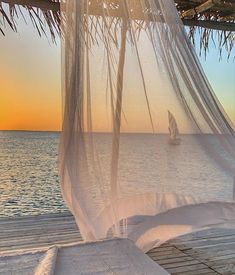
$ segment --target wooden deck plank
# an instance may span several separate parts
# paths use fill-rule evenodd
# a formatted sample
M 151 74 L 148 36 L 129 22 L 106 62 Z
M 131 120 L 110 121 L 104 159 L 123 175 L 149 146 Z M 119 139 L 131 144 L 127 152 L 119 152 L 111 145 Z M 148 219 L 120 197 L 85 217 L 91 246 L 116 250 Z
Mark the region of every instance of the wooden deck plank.
M 202 251 L 206 251 L 209 247 L 214 250 L 215 250 L 224 246 L 227 247 L 228 243 L 232 248 L 234 246 L 235 248 L 235 236 L 231 238 L 227 236 L 224 236 L 224 239 L 223 237 L 211 239 L 206 239 L 192 243 L 192 242 L 182 244 L 178 243 L 179 244 L 173 244 L 183 251 L 183 250 L 192 249 L 199 249 Z
M 179 275 L 212 275 L 219 274 L 214 272 L 216 271 L 208 271 L 208 268 L 204 269 L 199 269 L 195 271 L 185 271 L 187 272 L 183 271 L 185 272 L 171 273 L 174 275 L 174 274 Z
M 174 267 L 172 266 L 169 268 L 163 266 L 165 265 L 161 266 L 166 269 L 170 274 L 176 274 L 181 273 L 185 274 L 185 272 L 196 271 L 198 272 L 198 270 L 203 269 L 205 269 L 205 265 L 203 264 L 193 264 L 195 265 L 178 266 Z M 209 273 L 209 270 L 208 271 Z
M 160 262 L 165 260 L 174 261 L 181 261 L 184 257 L 186 261 L 186 257 L 187 259 L 191 259 L 193 258 L 184 254 L 174 254 L 170 255 L 158 256 L 159 255 L 155 256 L 151 255 L 152 254 L 147 253 L 149 257 L 150 257 L 154 260 Z
M 188 263 L 194 261 L 192 257 L 186 256 L 182 256 L 184 257 L 171 258 L 159 259 L 158 257 L 158 262 L 160 265 L 177 264 L 182 264 L 182 265 L 187 262 Z M 151 258 L 153 258 L 152 256 Z M 198 264 L 198 261 L 197 262 Z
M 189 234 L 179 238 L 171 240 L 169 243 L 174 244 L 180 243 L 182 244 L 186 242 L 197 240 L 210 239 L 215 237 L 226 236 L 230 236 L 228 235 L 235 236 L 235 230 L 233 229 L 209 229 L 211 230 L 207 230 L 195 232 L 193 234 Z

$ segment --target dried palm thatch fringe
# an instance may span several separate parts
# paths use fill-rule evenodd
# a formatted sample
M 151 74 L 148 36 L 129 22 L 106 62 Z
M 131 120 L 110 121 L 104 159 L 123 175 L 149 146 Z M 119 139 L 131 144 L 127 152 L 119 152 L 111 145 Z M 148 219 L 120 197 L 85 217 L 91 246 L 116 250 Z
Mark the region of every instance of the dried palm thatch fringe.
M 56 43 L 56 36 L 60 35 L 60 18 L 61 20 L 60 11 L 60 0 L 29 0 L 15 1 L 7 0 L 5 1 L 0 1 L 0 32 L 5 35 L 4 29 L 8 24 L 13 31 L 17 31 L 17 20 L 21 17 L 27 23 L 28 23 L 25 17 L 27 14 L 32 24 L 35 28 L 40 36 L 43 34 L 47 36 L 48 30 L 51 36 L 52 41 Z
M 206 54 L 209 49 L 209 42 L 211 41 L 219 48 L 220 54 L 224 48 L 227 52 L 228 58 L 231 56 L 235 40 L 235 0 L 175 0 L 176 6 L 185 25 L 189 26 L 189 36 L 193 43 L 195 43 L 195 38 L 200 36 L 200 49 Z M 0 0 L 0 32 L 5 35 L 4 29 L 8 25 L 12 30 L 17 31 L 17 20 L 20 16 L 26 21 L 25 16 L 24 15 L 28 13 L 31 22 L 40 36 L 43 34 L 48 35 L 48 30 L 54 43 L 56 40 L 56 36 L 60 35 L 60 22 L 61 20 L 60 5 L 63 0 Z M 113 17 L 119 18 L 120 14 L 118 12 L 120 0 L 106 0 L 109 8 L 109 14 L 113 13 Z M 99 16 L 99 5 L 104 1 L 96 0 L 93 8 L 94 14 L 93 15 Z M 140 23 L 141 28 L 144 28 L 143 15 L 141 19 L 142 10 L 139 14 L 140 18 L 133 18 Z M 196 36 L 197 30 L 200 35 Z M 96 24 L 99 24 L 98 19 Z M 95 39 L 94 37 L 90 39 Z

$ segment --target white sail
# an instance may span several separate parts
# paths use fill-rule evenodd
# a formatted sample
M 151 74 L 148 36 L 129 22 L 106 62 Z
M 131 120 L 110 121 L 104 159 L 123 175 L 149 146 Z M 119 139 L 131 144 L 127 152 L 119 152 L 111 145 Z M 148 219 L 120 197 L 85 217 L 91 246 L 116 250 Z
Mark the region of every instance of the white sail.
M 168 110 L 169 127 L 168 127 L 170 135 L 170 141 L 169 139 L 170 144 L 175 144 L 173 145 L 180 144 L 181 139 L 177 137 L 179 134 L 179 132 L 177 124 L 175 119 L 172 113 Z

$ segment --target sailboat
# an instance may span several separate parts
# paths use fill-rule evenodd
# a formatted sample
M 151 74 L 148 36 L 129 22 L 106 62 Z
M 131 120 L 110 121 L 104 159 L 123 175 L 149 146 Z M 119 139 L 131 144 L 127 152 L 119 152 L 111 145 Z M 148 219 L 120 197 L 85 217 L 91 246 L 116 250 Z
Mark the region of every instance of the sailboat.
M 174 145 L 179 145 L 181 143 L 181 139 L 178 137 L 177 137 L 179 134 L 179 132 L 177 124 L 175 118 L 172 113 L 168 110 L 169 127 L 168 127 L 170 135 L 169 142 L 169 144 Z

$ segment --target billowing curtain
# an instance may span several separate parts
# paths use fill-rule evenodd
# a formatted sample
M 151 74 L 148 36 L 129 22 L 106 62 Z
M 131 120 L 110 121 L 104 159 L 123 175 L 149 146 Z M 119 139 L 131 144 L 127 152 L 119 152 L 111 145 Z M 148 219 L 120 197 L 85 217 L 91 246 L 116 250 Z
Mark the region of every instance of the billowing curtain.
M 61 185 L 64 199 L 74 216 L 79 227 L 84 240 L 94 240 L 117 236 L 130 238 L 145 251 L 173 237 L 197 230 L 214 226 L 233 226 L 235 216 L 234 191 L 235 159 L 235 138 L 234 127 L 214 93 L 200 65 L 193 48 L 188 40 L 173 0 L 70 0 L 62 4 L 62 76 L 64 116 L 60 150 L 60 163 Z

